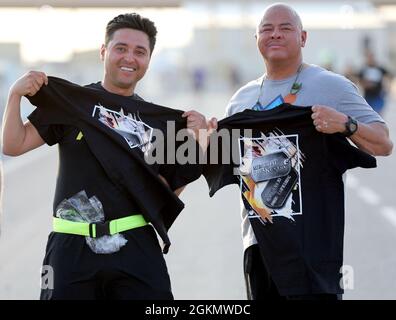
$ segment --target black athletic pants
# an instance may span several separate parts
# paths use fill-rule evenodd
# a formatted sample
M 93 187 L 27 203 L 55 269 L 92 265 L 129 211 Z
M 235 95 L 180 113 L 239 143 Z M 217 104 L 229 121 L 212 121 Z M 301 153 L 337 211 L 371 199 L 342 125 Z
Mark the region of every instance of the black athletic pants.
M 65 234 L 52 232 L 49 236 L 43 265 L 41 299 L 45 300 L 52 299 L 83 300 L 106 299 L 138 300 L 147 299 L 161 300 L 166 299 L 173 299 L 169 277 L 165 261 L 154 230 L 153 226 L 149 225 L 123 232 L 124 237 L 129 241 L 119 251 L 111 254 L 95 254 L 87 245 L 84 236 Z

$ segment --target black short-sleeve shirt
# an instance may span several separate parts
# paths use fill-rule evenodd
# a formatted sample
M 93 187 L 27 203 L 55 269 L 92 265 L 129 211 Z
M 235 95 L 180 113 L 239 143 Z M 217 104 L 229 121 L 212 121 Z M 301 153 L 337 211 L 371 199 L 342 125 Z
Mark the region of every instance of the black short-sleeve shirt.
M 129 215 L 140 213 L 139 207 L 131 196 L 128 195 L 124 190 L 120 190 L 108 177 L 103 168 L 93 155 L 85 140 L 83 135 L 79 128 L 62 124 L 46 124 L 41 119 L 42 113 L 38 107 L 28 118 L 38 131 L 43 140 L 49 145 L 58 144 L 59 152 L 59 164 L 56 185 L 55 195 L 53 203 L 53 214 L 56 215 L 56 208 L 62 200 L 69 198 L 81 191 L 84 189 L 89 197 L 95 196 L 102 202 L 106 220 L 114 219 Z M 87 86 L 87 87 L 105 90 L 99 82 Z M 144 100 L 136 94 L 129 99 Z

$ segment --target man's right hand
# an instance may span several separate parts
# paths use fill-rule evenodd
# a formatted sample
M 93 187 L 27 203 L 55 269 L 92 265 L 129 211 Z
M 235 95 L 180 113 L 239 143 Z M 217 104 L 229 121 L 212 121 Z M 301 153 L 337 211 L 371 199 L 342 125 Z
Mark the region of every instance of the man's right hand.
M 27 95 L 29 96 L 33 96 L 39 91 L 43 84 L 48 85 L 48 79 L 46 74 L 42 72 L 36 71 L 29 71 L 16 81 L 12 86 L 10 90 L 10 95 L 16 95 L 20 97 Z
M 48 85 L 48 79 L 45 73 L 36 71 L 30 71 L 17 80 L 12 86 L 10 90 L 3 118 L 3 144 L 2 149 L 4 154 L 11 156 L 17 156 L 36 148 L 44 144 L 44 141 L 36 129 L 30 121 L 23 122 L 20 111 L 21 103 L 21 98 L 24 96 L 32 96 L 36 94 L 44 84 Z

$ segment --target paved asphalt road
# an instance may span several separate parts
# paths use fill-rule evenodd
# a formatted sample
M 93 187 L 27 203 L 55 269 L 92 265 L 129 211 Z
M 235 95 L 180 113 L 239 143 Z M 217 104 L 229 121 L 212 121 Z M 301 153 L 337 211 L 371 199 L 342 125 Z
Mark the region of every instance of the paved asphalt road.
M 233 186 L 223 189 L 212 199 L 208 197 L 205 182 L 202 178 L 186 188 L 181 198 L 186 204 L 186 208 L 170 231 L 172 246 L 170 252 L 166 257 L 176 299 L 245 299 L 242 269 L 242 247 L 240 239 L 239 203 L 237 187 Z M 3 214 L 1 223 L 0 254 L 0 299 L 38 299 L 40 268 L 43 257 L 46 239 L 51 227 L 51 211 L 57 165 L 57 157 L 56 148 L 43 147 L 26 155 L 4 161 L 5 180 Z M 396 299 L 396 252 L 393 247 L 396 242 L 396 204 L 395 189 L 396 171 L 394 170 L 396 155 L 378 159 L 378 168 L 374 170 L 365 170 L 355 169 L 347 175 L 347 205 L 345 243 L 345 277 L 348 278 L 345 299 Z M 191 96 L 180 97 L 176 100 L 166 100 L 164 104 L 176 106 L 202 106 L 201 111 L 207 114 L 221 117 L 227 100 L 227 95 L 209 95 L 199 99 Z M 396 141 L 396 104 L 392 103 L 385 115 L 393 135 L 393 141 Z

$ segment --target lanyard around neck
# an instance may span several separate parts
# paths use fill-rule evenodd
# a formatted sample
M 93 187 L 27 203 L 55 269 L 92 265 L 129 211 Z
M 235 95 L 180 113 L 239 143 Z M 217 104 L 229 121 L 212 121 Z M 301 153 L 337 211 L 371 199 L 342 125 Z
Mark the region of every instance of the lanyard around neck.
M 304 62 L 303 64 L 302 62 L 297 70 L 296 76 L 293 83 L 291 87 L 288 95 L 284 97 L 285 104 L 286 103 L 287 103 L 291 104 L 295 102 L 297 93 L 301 90 L 302 86 L 302 83 L 297 83 L 300 74 L 304 66 Z M 267 78 L 267 74 L 265 74 L 261 82 L 259 94 L 257 101 L 258 104 L 260 104 L 259 100 L 262 94 L 262 90 L 264 82 Z

